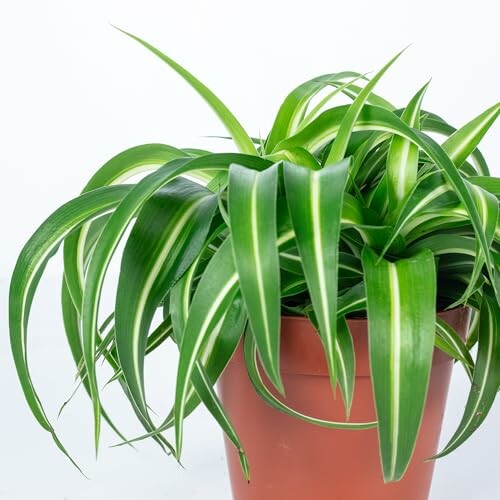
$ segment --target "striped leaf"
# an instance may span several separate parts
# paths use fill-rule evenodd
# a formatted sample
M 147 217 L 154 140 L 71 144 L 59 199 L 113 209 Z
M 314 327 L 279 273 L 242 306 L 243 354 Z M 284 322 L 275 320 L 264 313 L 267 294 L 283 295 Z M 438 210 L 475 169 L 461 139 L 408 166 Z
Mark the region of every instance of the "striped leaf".
M 83 195 L 67 203 L 54 212 L 38 229 L 26 244 L 18 258 L 13 274 L 9 294 L 9 319 L 11 348 L 18 376 L 27 402 L 33 414 L 41 426 L 50 433 L 57 446 L 72 460 L 56 434 L 54 429 L 47 416 L 33 384 L 27 360 L 27 328 L 30 311 L 35 292 L 48 260 L 53 256 L 60 244 L 69 233 L 88 221 L 100 216 L 116 206 L 130 190 L 130 186 L 117 186 L 99 189 Z
M 231 165 L 230 172 L 228 194 L 228 204 L 234 259 L 240 287 L 245 303 L 250 324 L 265 371 L 278 390 L 283 391 L 279 367 L 280 315 L 280 284 L 279 259 L 277 245 L 277 224 L 276 205 L 278 174 L 277 164 L 261 172 L 236 165 Z
M 116 155 L 103 165 L 92 177 L 84 188 L 83 193 L 105 186 L 123 183 L 132 177 L 136 175 L 154 170 L 171 160 L 188 156 L 184 151 L 162 144 L 145 144 L 130 148 Z M 88 242 L 94 243 L 102 228 L 102 223 L 106 221 L 101 217 L 101 224 L 95 221 L 91 224 L 86 224 L 66 238 L 64 244 L 64 269 L 65 279 L 74 303 L 80 313 L 83 293 L 84 271 L 85 265 L 83 257 Z
M 347 419 L 349 419 L 354 395 L 355 377 L 356 366 L 353 340 L 345 317 L 340 317 L 337 326 L 337 338 L 336 347 L 339 385 L 341 386 L 343 400 L 346 410 Z
M 196 392 L 186 394 L 186 403 L 184 412 L 186 416 L 194 410 L 200 399 L 236 448 L 239 455 L 242 470 L 247 480 L 249 480 L 249 466 L 245 452 L 237 434 L 213 387 L 235 350 L 243 333 L 245 318 L 241 296 L 237 294 L 223 317 L 212 334 L 212 339 L 202 352 L 194 367 L 191 377 L 192 385 Z M 170 305 L 177 309 L 177 322 L 176 338 L 178 345 L 182 345 L 182 339 L 189 314 L 190 302 L 190 290 L 197 265 L 195 261 L 192 267 L 174 290 Z M 164 423 L 163 427 L 167 428 L 174 423 L 173 412 Z
M 97 383 L 95 366 L 96 332 L 100 298 L 106 273 L 111 260 L 127 228 L 140 209 L 154 193 L 179 176 L 199 171 L 227 171 L 230 164 L 236 161 L 255 168 L 262 168 L 269 163 L 257 157 L 238 154 L 224 154 L 216 155 L 212 154 L 188 160 L 184 159 L 173 160 L 140 181 L 134 187 L 112 215 L 106 224 L 96 244 L 96 248 L 89 263 L 84 290 L 84 298 L 82 308 L 82 333 L 84 358 L 90 386 L 94 410 L 95 445 L 98 449 L 100 430 L 100 411 L 99 392 Z
M 393 212 L 412 190 L 416 183 L 419 157 L 418 152 L 418 147 L 410 141 L 400 136 L 393 136 L 387 157 L 387 170 L 386 174 L 387 178 L 389 210 Z M 428 86 L 428 82 L 417 93 L 411 100 L 403 113 L 401 117 L 402 121 L 412 128 L 420 129 L 420 111 L 422 102 Z
M 216 196 L 198 184 L 184 179 L 175 179 L 171 183 L 151 197 L 141 210 L 128 239 L 122 258 L 115 309 L 115 330 L 116 346 L 125 380 L 138 410 L 144 415 L 148 413 L 144 388 L 144 360 L 148 335 L 155 311 L 176 280 L 184 273 L 198 254 L 203 246 L 217 202 Z M 127 286 L 131 282 L 135 286 Z
M 182 338 L 176 381 L 175 406 L 176 453 L 179 458 L 182 450 L 183 422 L 185 415 L 185 405 L 191 378 L 197 362 L 203 349 L 209 342 L 212 334 L 217 334 L 217 326 L 227 312 L 238 291 L 238 275 L 234 266 L 231 240 L 227 238 L 210 261 L 201 278 L 193 297 Z
M 468 376 L 472 380 L 474 369 L 474 362 L 466 345 L 455 330 L 443 320 L 437 317 L 436 326 L 436 331 L 438 336 L 436 339 L 436 346 L 455 359 L 461 362 Z M 439 338 L 441 342 L 438 341 Z
M 492 257 L 487 240 L 482 227 L 482 221 L 470 190 L 466 186 L 463 177 L 445 151 L 429 136 L 419 131 L 411 129 L 394 114 L 382 108 L 365 105 L 355 122 L 353 130 L 366 130 L 390 132 L 408 139 L 415 144 L 441 169 L 447 181 L 463 205 L 473 228 L 481 249 L 485 256 L 486 266 L 492 282 L 495 282 Z M 347 108 L 338 107 L 326 112 L 321 115 L 312 123 L 298 134 L 283 143 L 286 147 L 295 146 L 307 147 L 312 151 L 336 137 L 339 130 L 341 121 L 347 113 Z
M 496 196 L 478 186 L 471 184 L 466 181 L 466 184 L 469 188 L 476 203 L 480 215 L 485 237 L 491 246 L 497 230 L 500 211 L 498 201 Z M 479 243 L 476 243 L 476 256 L 473 269 L 469 279 L 468 285 L 462 296 L 451 306 L 453 307 L 467 302 L 468 298 L 473 292 L 482 273 L 482 269 L 485 262 L 485 257 Z M 500 297 L 500 289 L 496 287 L 497 297 Z
M 476 430 L 486 417 L 493 403 L 500 385 L 500 307 L 495 298 L 491 297 L 486 293 L 483 298 L 480 314 L 478 346 L 477 357 L 471 389 L 463 417 L 458 428 L 442 452 L 433 458 L 439 458 L 445 456 L 458 447 Z
M 282 104 L 277 114 L 265 146 L 265 152 L 270 153 L 274 151 L 276 145 L 283 140 L 292 135 L 299 126 L 305 115 L 309 104 L 313 97 L 332 82 L 341 80 L 347 78 L 355 78 L 361 76 L 357 73 L 351 72 L 344 72 L 340 73 L 324 75 L 312 79 L 300 85 L 291 92 L 289 94 Z
M 373 89 L 385 73 L 399 57 L 402 53 L 401 51 L 387 63 L 369 82 L 358 94 L 349 108 L 340 125 L 338 132 L 327 159 L 326 164 L 336 163 L 342 160 L 345 156 L 349 142 L 357 120 L 362 109 L 366 103 Z
M 416 220 L 422 221 L 417 217 L 434 209 L 441 212 L 447 207 L 456 205 L 458 199 L 453 193 L 450 187 L 444 179 L 441 173 L 437 172 L 429 175 L 423 178 L 414 186 L 412 191 L 401 206 L 397 213 L 390 236 L 386 239 L 381 255 L 383 256 L 391 246 L 396 238 L 402 233 L 405 235 L 413 229 L 416 224 L 412 225 L 411 223 Z M 433 213 L 429 217 L 434 218 Z
M 379 437 L 384 480 L 388 482 L 399 480 L 404 474 L 412 457 L 422 417 L 430 375 L 434 342 L 435 322 L 436 282 L 434 258 L 431 252 L 424 250 L 409 259 L 400 260 L 394 263 L 384 260 L 377 263 L 379 257 L 366 247 L 362 256 L 367 297 L 370 363 L 378 422 Z
M 347 180 L 349 161 L 345 160 L 337 164 L 329 165 L 320 170 L 316 171 L 285 163 L 284 168 L 284 179 L 291 218 L 306 280 L 318 323 L 320 335 L 325 349 L 333 390 L 335 390 L 337 377 L 335 359 L 337 311 L 339 242 L 344 189 Z
M 472 153 L 486 133 L 496 120 L 500 113 L 500 104 L 497 103 L 469 122 L 451 135 L 443 144 L 443 148 L 448 154 L 455 165 L 459 168 Z
M 335 346 L 336 360 L 336 365 L 338 368 L 338 381 L 341 391 L 346 411 L 347 420 L 349 420 L 353 400 L 355 380 L 355 358 L 354 347 L 352 337 L 345 317 L 339 315 L 337 326 L 337 334 Z M 307 311 L 307 316 L 316 329 L 319 330 L 317 319 L 313 309 Z

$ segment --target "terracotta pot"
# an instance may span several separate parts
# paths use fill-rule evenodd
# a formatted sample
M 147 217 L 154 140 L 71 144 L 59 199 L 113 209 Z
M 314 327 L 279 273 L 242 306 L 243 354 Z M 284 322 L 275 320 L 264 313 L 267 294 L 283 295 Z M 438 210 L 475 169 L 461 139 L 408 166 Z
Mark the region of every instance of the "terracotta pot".
M 251 480 L 247 483 L 241 472 L 237 454 L 231 444 L 226 439 L 226 450 L 234 500 L 428 500 L 434 463 L 424 459 L 436 454 L 453 363 L 449 357 L 435 350 L 430 384 L 424 416 L 414 455 L 406 475 L 397 483 L 385 484 L 382 477 L 376 429 L 355 431 L 326 429 L 294 419 L 267 405 L 256 394 L 247 377 L 241 344 L 221 378 L 219 390 L 224 404 L 245 448 L 250 462 Z M 345 412 L 340 394 L 334 399 L 330 386 L 323 350 L 319 338 L 307 318 L 282 317 L 281 365 L 287 404 L 300 411 L 319 418 L 345 421 Z M 357 362 L 355 391 L 351 417 L 351 422 L 376 420 L 370 375 L 366 320 L 349 320 L 349 326 L 353 336 Z M 469 320 L 469 310 L 457 309 L 439 314 L 465 338 Z

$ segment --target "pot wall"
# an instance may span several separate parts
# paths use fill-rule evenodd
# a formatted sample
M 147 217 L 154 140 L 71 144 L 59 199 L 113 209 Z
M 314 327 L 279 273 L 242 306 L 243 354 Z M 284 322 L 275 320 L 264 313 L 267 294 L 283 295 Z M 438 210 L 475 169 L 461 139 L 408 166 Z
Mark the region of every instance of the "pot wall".
M 237 454 L 231 443 L 226 438 L 226 448 L 234 500 L 428 500 L 434 465 L 424 459 L 436 454 L 448 391 L 453 361 L 440 351 L 435 350 L 429 390 L 423 420 L 414 455 L 405 477 L 397 483 L 384 484 L 379 457 L 377 429 L 354 431 L 326 429 L 294 419 L 270 407 L 257 396 L 248 378 L 241 344 L 220 380 L 219 388 L 222 401 L 241 439 L 249 458 L 251 478 L 250 483 L 246 482 L 241 471 Z M 345 412 L 340 392 L 333 398 L 324 353 L 318 336 L 307 318 L 282 317 L 281 364 L 283 381 L 286 391 L 286 403 L 297 410 L 322 419 L 345 421 Z M 369 367 L 367 320 L 348 320 L 353 338 L 357 360 L 355 391 L 350 422 L 376 420 Z M 469 310 L 458 309 L 439 314 L 465 338 L 469 323 Z

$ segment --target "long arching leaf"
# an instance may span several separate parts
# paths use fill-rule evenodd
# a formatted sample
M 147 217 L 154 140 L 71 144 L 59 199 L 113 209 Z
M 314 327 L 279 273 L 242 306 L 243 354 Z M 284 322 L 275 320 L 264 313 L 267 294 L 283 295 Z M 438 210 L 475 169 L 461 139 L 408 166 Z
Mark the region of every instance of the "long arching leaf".
M 68 453 L 58 438 L 52 425 L 49 421 L 32 382 L 27 359 L 27 329 L 30 311 L 35 292 L 46 265 L 66 236 L 85 222 L 101 215 L 114 208 L 130 190 L 130 186 L 116 186 L 93 191 L 83 195 L 65 204 L 50 216 L 38 229 L 29 240 L 19 255 L 13 274 L 9 294 L 9 319 L 11 347 L 19 379 L 28 404 L 33 414 L 41 426 L 51 434 L 58 447 L 70 458 Z
M 471 389 L 463 417 L 457 430 L 443 450 L 433 458 L 439 458 L 445 456 L 458 447 L 476 430 L 486 417 L 493 403 L 500 385 L 500 339 L 500 307 L 495 298 L 485 292 L 480 313 L 478 352 Z
M 255 343 L 252 335 L 246 334 L 244 346 L 245 362 L 250 380 L 258 395 L 267 403 L 274 408 L 288 415 L 318 426 L 334 429 L 365 430 L 373 428 L 377 426 L 377 422 L 362 422 L 358 423 L 352 422 L 329 421 L 304 414 L 293 409 L 277 398 L 266 386 L 260 373 L 257 361 L 257 355 Z
M 253 155 L 257 155 L 257 151 L 251 139 L 240 123 L 227 107 L 215 94 L 188 71 L 169 57 L 147 42 L 138 37 L 119 28 L 116 29 L 138 42 L 167 64 L 189 84 L 207 103 L 219 118 L 233 139 L 239 150 L 242 153 Z
M 144 390 L 144 359 L 148 334 L 156 309 L 177 279 L 186 271 L 203 246 L 217 202 L 217 197 L 205 188 L 191 181 L 183 179 L 175 179 L 149 199 L 141 210 L 128 239 L 123 255 L 116 299 L 115 314 L 116 346 L 123 374 L 132 396 L 137 407 L 145 416 L 148 412 Z
M 183 159 L 174 160 L 143 179 L 133 188 L 109 219 L 100 236 L 89 264 L 85 285 L 82 309 L 82 331 L 84 358 L 89 380 L 94 409 L 95 445 L 98 449 L 100 430 L 100 413 L 99 392 L 96 378 L 95 364 L 96 332 L 100 298 L 105 276 L 112 257 L 130 223 L 147 200 L 156 192 L 171 181 L 179 176 L 193 172 L 207 170 L 214 171 L 218 170 L 227 171 L 231 163 L 236 162 L 257 168 L 263 168 L 269 164 L 265 160 L 252 156 L 237 154 L 212 154 L 189 160 Z
M 375 253 L 367 248 L 363 251 L 363 264 L 367 297 L 370 362 L 378 422 L 379 438 L 384 478 L 386 482 L 397 481 L 404 475 L 413 453 L 422 418 L 429 380 L 434 343 L 435 329 L 436 279 L 434 258 L 431 252 L 423 250 L 413 257 L 392 263 L 385 260 L 380 261 Z

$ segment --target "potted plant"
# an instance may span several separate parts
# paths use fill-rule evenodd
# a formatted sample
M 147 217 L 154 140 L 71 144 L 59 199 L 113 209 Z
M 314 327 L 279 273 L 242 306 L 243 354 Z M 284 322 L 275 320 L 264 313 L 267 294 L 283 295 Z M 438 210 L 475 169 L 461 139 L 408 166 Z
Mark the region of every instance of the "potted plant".
M 500 112 L 498 103 L 457 130 L 422 106 L 427 84 L 400 110 L 372 91 L 399 54 L 371 78 L 349 71 L 319 76 L 295 88 L 281 105 L 269 135 L 263 140 L 250 137 L 227 107 L 188 71 L 143 40 L 127 33 L 174 69 L 205 99 L 223 122 L 239 153 L 218 153 L 153 144 L 136 146 L 115 156 L 93 175 L 80 196 L 60 207 L 34 233 L 19 256 L 11 281 L 9 314 L 12 351 L 24 395 L 36 419 L 71 460 L 46 414 L 32 382 L 27 360 L 27 330 L 31 304 L 46 263 L 63 243 L 62 310 L 67 339 L 81 382 L 93 404 L 96 449 L 104 419 L 125 444 L 149 437 L 180 460 L 184 421 L 202 402 L 225 432 L 235 499 L 427 499 L 434 459 L 453 451 L 477 429 L 489 411 L 500 385 L 500 239 L 499 212 L 500 179 L 492 177 L 477 146 Z M 178 346 L 179 358 L 172 410 L 160 424 L 152 418 L 145 391 L 144 364 L 146 356 L 165 341 Z M 103 406 L 95 367 L 103 360 L 110 365 L 145 432 L 135 439 L 125 438 Z M 453 360 L 460 362 L 471 379 L 471 390 L 460 426 L 442 451 L 436 451 Z M 99 305 L 108 264 L 124 239 L 114 311 L 104 320 Z M 332 99 L 347 95 L 349 104 L 332 106 Z M 127 180 L 144 171 L 148 174 L 132 185 Z M 176 434 L 172 443 L 163 433 L 171 428 Z M 475 361 L 469 352 L 477 345 Z

